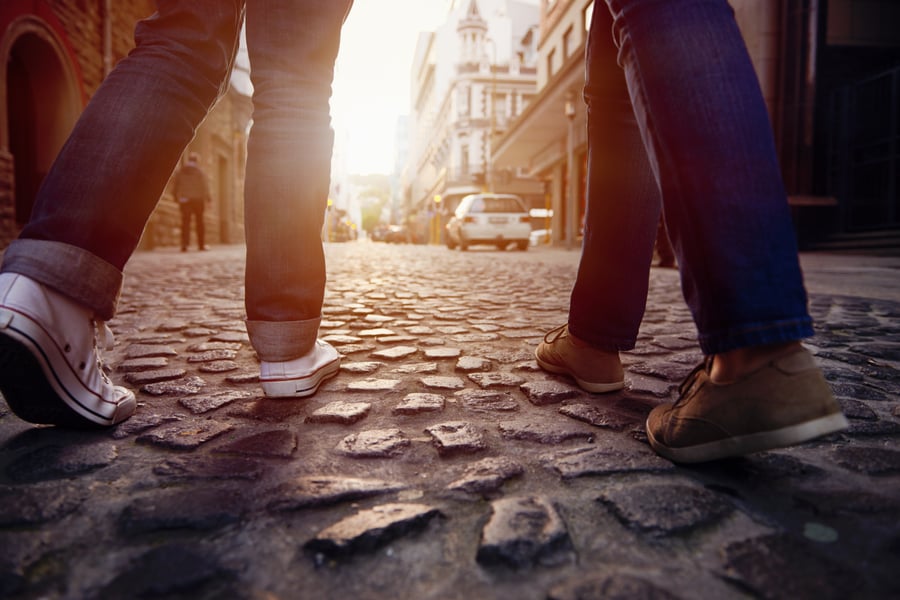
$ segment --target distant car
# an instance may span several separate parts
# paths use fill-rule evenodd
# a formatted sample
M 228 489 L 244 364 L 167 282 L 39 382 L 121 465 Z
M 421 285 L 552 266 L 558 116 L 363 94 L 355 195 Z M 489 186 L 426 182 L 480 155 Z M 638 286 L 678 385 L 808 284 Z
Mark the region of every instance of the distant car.
M 482 193 L 465 196 L 460 202 L 453 216 L 447 224 L 445 240 L 448 248 L 453 249 L 458 246 L 461 250 L 467 250 L 469 246 L 481 244 L 493 245 L 502 250 L 506 249 L 511 243 L 515 243 L 519 250 L 527 250 L 530 243 L 531 226 L 529 214 L 521 197 L 510 194 L 494 194 Z
M 405 227 L 398 225 L 391 225 L 383 240 L 389 243 L 406 243 L 408 237 L 407 230 Z
M 371 232 L 369 237 L 372 241 L 377 242 L 384 242 L 390 230 L 389 225 L 383 223 L 374 227 Z

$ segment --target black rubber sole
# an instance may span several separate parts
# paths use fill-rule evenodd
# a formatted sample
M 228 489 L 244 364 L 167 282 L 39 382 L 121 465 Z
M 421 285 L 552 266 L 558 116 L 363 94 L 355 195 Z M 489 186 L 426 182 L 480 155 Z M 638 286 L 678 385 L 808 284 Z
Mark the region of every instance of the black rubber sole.
M 6 335 L 0 334 L 0 391 L 11 411 L 22 420 L 36 424 L 46 424 L 78 429 L 98 429 L 104 426 L 87 419 L 72 410 L 58 395 L 48 381 L 40 363 L 26 345 Z

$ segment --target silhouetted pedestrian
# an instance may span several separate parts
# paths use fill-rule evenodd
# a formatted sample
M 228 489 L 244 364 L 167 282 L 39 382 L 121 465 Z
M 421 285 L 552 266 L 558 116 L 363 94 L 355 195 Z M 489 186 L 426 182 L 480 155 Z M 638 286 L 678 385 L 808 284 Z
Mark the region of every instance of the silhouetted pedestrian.
M 187 251 L 190 241 L 190 225 L 193 216 L 196 232 L 198 250 L 206 250 L 205 236 L 204 210 L 207 203 L 211 202 L 208 180 L 199 163 L 199 155 L 195 152 L 191 152 L 185 164 L 176 172 L 174 180 L 174 194 L 181 213 L 181 252 Z

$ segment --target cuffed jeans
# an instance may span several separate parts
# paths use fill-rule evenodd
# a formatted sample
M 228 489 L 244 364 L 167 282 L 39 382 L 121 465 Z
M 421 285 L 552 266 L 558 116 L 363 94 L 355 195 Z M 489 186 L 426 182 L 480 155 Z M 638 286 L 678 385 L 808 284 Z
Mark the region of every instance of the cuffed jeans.
M 136 25 L 134 50 L 116 66 L 91 99 L 43 183 L 29 222 L 5 253 L 2 270 L 22 273 L 63 293 L 93 310 L 97 317 L 106 321 L 114 316 L 125 264 L 139 242 L 143 229 L 183 151 L 214 104 L 226 90 L 245 12 L 248 50 L 252 68 L 254 123 L 249 137 L 245 184 L 245 224 L 247 245 L 246 288 L 247 329 L 254 347 L 262 360 L 281 361 L 300 357 L 313 346 L 318 329 L 325 284 L 324 256 L 320 236 L 329 185 L 333 134 L 330 123 L 329 100 L 342 23 L 353 0 L 157 0 L 157 13 Z
M 813 334 L 790 213 L 777 159 L 769 118 L 755 72 L 727 0 L 607 0 L 610 10 L 594 9 L 587 48 L 585 98 L 588 116 L 587 211 L 583 253 L 571 299 L 569 326 L 571 333 L 597 347 L 612 350 L 633 349 L 647 300 L 649 271 L 660 208 L 679 261 L 683 292 L 697 326 L 701 350 L 710 355 L 738 348 L 796 340 Z

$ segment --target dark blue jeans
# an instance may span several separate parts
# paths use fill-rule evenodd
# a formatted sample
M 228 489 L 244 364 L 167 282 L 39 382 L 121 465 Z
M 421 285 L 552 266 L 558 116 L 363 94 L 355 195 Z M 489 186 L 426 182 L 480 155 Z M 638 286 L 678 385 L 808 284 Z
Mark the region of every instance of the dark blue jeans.
M 341 26 L 353 0 L 157 0 L 157 12 L 135 28 L 135 50 L 120 62 L 95 93 L 47 176 L 37 198 L 30 222 L 5 253 L 3 271 L 17 271 L 56 289 L 94 310 L 101 320 L 114 316 L 124 266 L 139 242 L 142 231 L 184 149 L 211 108 L 227 87 L 245 11 L 248 49 L 252 69 L 254 121 L 248 144 L 245 186 L 245 222 L 247 241 L 246 301 L 250 339 L 263 360 L 288 360 L 301 355 L 313 345 L 320 319 L 326 271 L 320 235 L 329 186 L 333 134 L 330 123 L 329 100 Z
M 573 334 L 598 347 L 614 350 L 633 349 L 647 300 L 649 271 L 660 207 L 681 268 L 682 289 L 697 326 L 701 348 L 708 355 L 743 347 L 796 340 L 813 334 L 792 223 L 774 145 L 771 126 L 756 75 L 727 0 L 608 0 L 609 12 L 599 6 L 594 10 L 587 49 L 585 97 L 588 115 L 587 211 L 583 253 L 571 300 L 569 327 Z

